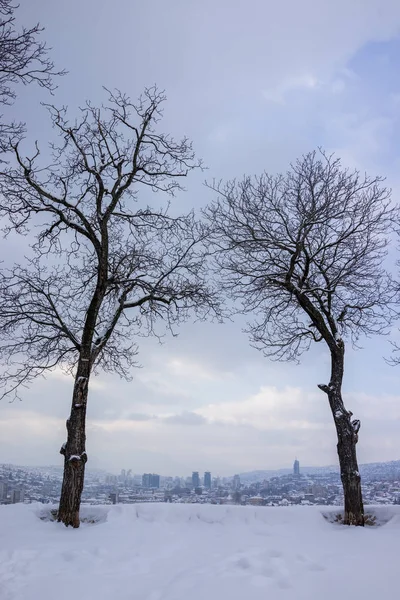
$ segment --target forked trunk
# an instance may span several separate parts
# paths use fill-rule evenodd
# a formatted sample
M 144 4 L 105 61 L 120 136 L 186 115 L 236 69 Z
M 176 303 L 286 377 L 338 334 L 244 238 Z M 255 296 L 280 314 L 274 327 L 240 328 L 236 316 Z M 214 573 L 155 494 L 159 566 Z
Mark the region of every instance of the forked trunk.
M 74 386 L 70 418 L 67 421 L 67 441 L 62 447 L 60 451 L 64 456 L 64 473 L 58 515 L 58 521 L 75 528 L 79 527 L 80 523 L 79 513 L 84 481 L 85 465 L 87 461 L 87 456 L 85 447 L 86 439 L 85 427 L 87 402 L 90 371 L 89 361 L 81 358 L 79 362 Z
M 364 510 L 362 496 L 361 483 L 356 454 L 356 447 L 360 425 L 359 420 L 351 420 L 352 413 L 345 409 L 341 393 L 344 368 L 344 343 L 340 340 L 337 344 L 337 350 L 331 353 L 331 378 L 328 386 L 320 385 L 320 389 L 327 393 L 337 433 L 338 442 L 337 446 L 340 468 L 340 472 L 344 495 L 344 523 L 348 525 L 364 526 Z

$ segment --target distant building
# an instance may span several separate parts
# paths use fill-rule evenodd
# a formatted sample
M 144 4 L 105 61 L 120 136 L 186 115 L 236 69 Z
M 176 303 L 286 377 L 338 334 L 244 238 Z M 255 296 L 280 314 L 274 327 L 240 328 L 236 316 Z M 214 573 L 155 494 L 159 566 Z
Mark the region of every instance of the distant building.
M 297 459 L 294 461 L 293 470 L 294 476 L 298 477 L 300 474 L 300 464 L 298 460 Z
M 23 502 L 24 500 L 24 494 L 23 490 L 18 489 L 14 489 L 11 493 L 11 501 L 13 504 Z
M 192 475 L 192 486 L 195 488 L 200 487 L 200 481 L 199 472 L 193 472 Z
M 214 480 L 214 488 L 219 488 L 221 485 L 221 481 L 220 477 L 216 477 Z
M 118 503 L 118 493 L 116 492 L 112 493 L 110 493 L 109 498 L 112 503 L 114 505 Z
M 105 480 L 105 482 L 108 486 L 109 485 L 117 483 L 117 476 L 115 475 L 106 475 Z
M 166 489 L 172 489 L 174 486 L 174 481 L 173 477 L 169 476 L 164 478 L 164 486 L 162 486 Z
M 211 489 L 211 473 L 209 472 L 205 472 L 204 475 L 204 487 L 208 489 Z
M 5 482 L 0 482 L 0 500 L 6 500 L 7 496 L 8 488 L 8 484 Z
M 159 489 L 160 487 L 160 475 L 156 474 L 152 474 L 150 477 L 150 487 Z
M 263 498 L 259 496 L 253 496 L 248 499 L 248 503 L 255 506 L 262 506 L 265 502 Z
M 142 476 L 137 474 L 136 473 L 133 477 L 133 484 L 136 486 L 140 486 L 142 483 Z
M 143 474 L 142 479 L 142 487 L 147 488 L 157 488 L 157 490 L 160 486 L 160 476 L 157 474 L 152 474 L 148 473 L 150 474 Z
M 142 477 L 142 487 L 147 488 L 151 487 L 150 486 L 150 482 L 151 474 L 143 474 Z
M 241 484 L 240 477 L 237 473 L 236 475 L 234 475 L 232 482 L 232 486 L 234 490 L 238 490 L 239 489 Z

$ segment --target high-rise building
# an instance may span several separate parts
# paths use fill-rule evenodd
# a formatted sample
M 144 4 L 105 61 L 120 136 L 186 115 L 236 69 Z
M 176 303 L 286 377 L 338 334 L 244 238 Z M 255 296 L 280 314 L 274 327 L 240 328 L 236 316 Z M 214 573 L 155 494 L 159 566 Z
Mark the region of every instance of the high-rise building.
M 142 479 L 142 487 L 149 488 L 159 488 L 160 486 L 160 476 L 157 474 L 153 474 L 147 473 L 149 474 L 143 474 Z
M 211 473 L 209 472 L 205 472 L 204 475 L 204 487 L 208 489 L 211 489 Z
M 232 483 L 232 486 L 234 490 L 239 490 L 241 484 L 240 477 L 237 473 L 236 475 L 234 475 Z
M 150 482 L 152 475 L 150 474 L 146 474 L 145 472 L 142 477 L 142 487 L 148 488 L 151 487 Z
M 199 472 L 193 472 L 192 475 L 192 486 L 195 488 L 200 487 L 200 481 Z
M 300 464 L 298 460 L 297 459 L 294 461 L 293 470 L 294 476 L 299 476 L 300 474 Z
M 153 488 L 160 488 L 160 475 L 156 474 L 152 474 L 150 477 L 150 487 Z
M 133 477 L 133 483 L 135 486 L 139 486 L 142 485 L 142 476 L 138 474 L 135 474 Z

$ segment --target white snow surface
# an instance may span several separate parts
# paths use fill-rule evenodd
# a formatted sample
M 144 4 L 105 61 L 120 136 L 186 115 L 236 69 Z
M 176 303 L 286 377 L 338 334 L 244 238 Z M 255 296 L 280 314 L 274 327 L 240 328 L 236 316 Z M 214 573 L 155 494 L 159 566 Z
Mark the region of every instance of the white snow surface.
M 94 524 L 84 523 L 76 530 L 38 518 L 50 514 L 48 505 L 20 505 L 0 506 L 0 600 L 70 600 L 77 597 L 86 600 L 224 600 L 242 600 L 250 597 L 277 600 L 375 600 L 382 597 L 398 598 L 398 568 L 400 544 L 400 506 L 369 508 L 378 518 L 381 527 L 351 528 L 328 522 L 321 513 L 338 512 L 338 508 L 310 507 L 255 507 L 172 504 L 145 504 L 92 507 L 82 507 L 81 517 L 98 521 Z

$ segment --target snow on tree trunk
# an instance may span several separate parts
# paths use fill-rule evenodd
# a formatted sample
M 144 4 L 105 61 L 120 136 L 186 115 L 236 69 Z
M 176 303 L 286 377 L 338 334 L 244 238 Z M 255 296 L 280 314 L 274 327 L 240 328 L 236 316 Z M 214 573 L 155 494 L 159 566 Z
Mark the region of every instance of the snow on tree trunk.
M 335 352 L 331 350 L 331 377 L 329 385 L 319 385 L 320 389 L 327 393 L 337 433 L 338 442 L 337 446 L 340 468 L 340 472 L 344 495 L 344 524 L 364 526 L 364 510 L 362 497 L 361 482 L 358 466 L 356 448 L 360 426 L 359 420 L 351 420 L 352 413 L 345 409 L 341 393 L 344 368 L 344 342 L 338 339 Z
M 350 417 L 346 416 L 343 424 L 339 425 L 335 422 L 338 436 L 338 442 L 337 449 L 339 458 L 341 477 L 344 494 L 344 524 L 364 526 L 364 512 L 362 496 L 361 483 L 356 454 L 356 443 Z
M 87 461 L 85 425 L 88 393 L 88 385 L 90 372 L 89 359 L 80 359 L 75 380 L 70 417 L 67 421 L 67 441 L 61 448 L 60 453 L 64 455 L 64 473 L 58 515 L 58 521 L 75 528 L 79 527 L 80 523 L 79 513 L 84 481 L 85 465 Z

